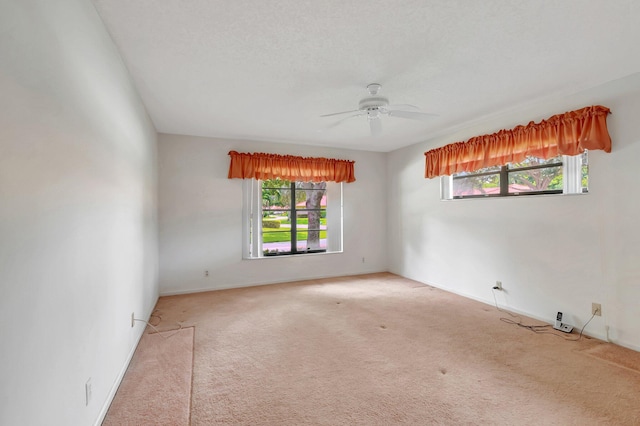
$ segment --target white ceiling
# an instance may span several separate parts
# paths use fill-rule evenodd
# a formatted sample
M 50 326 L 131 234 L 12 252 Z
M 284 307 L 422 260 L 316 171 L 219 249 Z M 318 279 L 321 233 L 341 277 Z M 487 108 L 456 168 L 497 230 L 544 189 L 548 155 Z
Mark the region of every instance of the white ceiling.
M 576 92 L 640 71 L 640 2 L 633 0 L 384 0 L 92 0 L 119 49 L 158 131 L 167 133 L 327 146 L 387 152 L 463 127 L 467 123 L 541 99 Z M 391 103 L 412 104 L 439 116 L 427 122 L 383 116 L 383 135 L 372 138 L 366 117 L 355 117 L 327 130 L 341 117 L 318 117 L 323 114 L 357 109 L 358 101 L 366 95 L 365 85 L 375 82 L 383 85 L 380 94 L 388 97 Z

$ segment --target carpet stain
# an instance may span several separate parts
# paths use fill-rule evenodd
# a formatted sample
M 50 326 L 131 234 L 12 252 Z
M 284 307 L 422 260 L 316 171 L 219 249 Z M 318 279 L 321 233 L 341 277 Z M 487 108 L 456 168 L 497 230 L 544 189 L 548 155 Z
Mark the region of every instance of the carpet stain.
M 448 371 L 444 368 L 440 368 L 439 370 L 441 374 L 445 375 L 447 372 Z
M 385 325 L 380 325 L 380 328 L 383 329 L 387 329 L 387 326 Z

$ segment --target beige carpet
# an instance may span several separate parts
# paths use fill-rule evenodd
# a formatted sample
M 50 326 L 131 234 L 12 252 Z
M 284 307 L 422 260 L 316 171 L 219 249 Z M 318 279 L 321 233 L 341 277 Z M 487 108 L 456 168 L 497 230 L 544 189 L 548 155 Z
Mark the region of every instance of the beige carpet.
M 194 335 L 193 328 L 185 328 L 175 331 L 155 333 L 149 327 L 142 337 L 123 380 L 106 415 L 103 425 L 109 426 L 166 425 L 185 425 L 189 423 L 191 392 Z
M 604 360 L 616 366 L 629 369 L 636 373 L 640 373 L 640 353 L 629 349 L 612 344 L 604 342 L 596 346 L 589 348 L 584 351 L 585 354 Z
M 565 341 L 565 334 L 539 334 L 499 320 L 507 315 L 492 307 L 390 274 L 375 274 L 160 298 L 158 308 L 161 329 L 195 326 L 191 425 L 237 424 L 242 425 L 389 425 L 398 424 L 487 425 L 640 425 L 640 374 L 587 352 L 603 344 L 595 340 Z M 526 324 L 542 324 L 523 317 Z

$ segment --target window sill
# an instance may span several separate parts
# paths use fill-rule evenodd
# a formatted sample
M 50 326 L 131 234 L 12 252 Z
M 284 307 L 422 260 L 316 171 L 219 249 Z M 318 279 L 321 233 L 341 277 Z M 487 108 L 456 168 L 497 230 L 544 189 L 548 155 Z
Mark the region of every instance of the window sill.
M 271 259 L 294 258 L 304 258 L 314 256 L 320 256 L 329 255 L 342 254 L 344 251 L 327 251 L 325 252 L 311 253 L 297 254 L 275 255 L 271 256 L 251 257 L 243 257 L 243 260 L 259 260 Z
M 460 198 L 441 198 L 440 201 L 450 202 L 453 201 L 484 200 L 491 199 L 493 200 L 498 199 L 509 199 L 528 198 L 526 199 L 535 198 L 561 197 L 566 196 L 580 196 L 589 195 L 591 192 L 582 192 L 580 193 L 561 193 L 539 194 L 517 194 L 506 196 L 498 196 L 494 195 L 490 196 L 476 196 Z

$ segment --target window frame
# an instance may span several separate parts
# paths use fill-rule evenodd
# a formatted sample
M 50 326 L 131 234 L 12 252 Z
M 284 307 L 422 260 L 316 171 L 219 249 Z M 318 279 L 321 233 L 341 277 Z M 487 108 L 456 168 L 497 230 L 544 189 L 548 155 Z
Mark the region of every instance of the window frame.
M 582 180 L 583 155 L 587 155 L 587 159 L 586 164 L 588 168 L 588 153 L 586 151 L 575 156 L 562 155 L 562 162 L 557 162 L 520 167 L 509 168 L 509 164 L 501 165 L 499 170 L 474 173 L 470 173 L 462 175 L 441 176 L 441 200 L 454 200 L 473 199 L 496 198 L 519 197 L 525 196 L 548 195 L 585 194 L 588 192 L 588 186 L 583 189 Z M 509 173 L 548 168 L 562 166 L 563 184 L 563 189 L 542 190 L 538 191 L 509 192 Z M 453 195 L 454 180 L 472 177 L 486 176 L 499 175 L 500 189 L 499 193 L 493 194 Z
M 327 181 L 325 190 L 326 202 L 326 209 L 319 209 L 326 211 L 326 221 L 327 225 L 326 234 L 327 244 L 326 248 L 301 251 L 297 250 L 297 243 L 293 252 L 265 254 L 263 250 L 262 233 L 262 216 L 263 212 L 262 201 L 262 180 L 252 179 L 243 179 L 243 230 L 242 235 L 243 259 L 268 259 L 305 255 L 321 255 L 339 253 L 343 253 L 343 231 L 342 227 L 343 221 L 343 184 Z M 295 209 L 296 202 L 292 202 L 291 210 L 307 211 L 315 209 Z M 292 222 L 292 241 L 294 236 L 294 227 Z M 290 182 L 295 185 L 296 180 Z
M 289 181 L 290 185 L 289 188 L 281 188 L 271 187 L 264 188 L 260 185 L 261 190 L 266 189 L 286 190 L 290 191 L 290 199 L 291 201 L 289 209 L 268 209 L 262 208 L 261 213 L 267 211 L 276 212 L 276 211 L 289 213 L 291 229 L 287 232 L 290 234 L 290 251 L 280 251 L 265 253 L 263 248 L 263 254 L 265 257 L 274 256 L 278 256 L 295 255 L 317 253 L 323 253 L 327 251 L 326 248 L 322 249 L 313 249 L 299 250 L 297 243 L 297 224 L 298 214 L 302 212 L 317 211 L 321 212 L 327 209 L 317 208 L 306 208 L 300 209 L 296 207 L 296 191 L 308 191 L 297 187 L 297 183 L 302 181 Z M 321 231 L 321 229 L 311 229 L 307 228 L 307 238 L 309 231 Z M 261 226 L 260 233 L 262 238 L 264 234 L 264 227 Z M 322 190 L 326 193 L 326 188 Z M 311 189 L 317 191 L 318 189 Z

